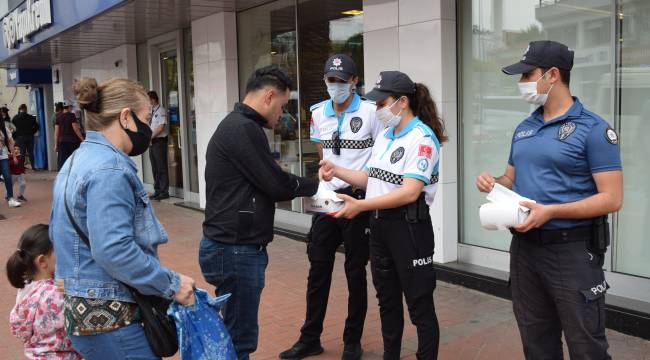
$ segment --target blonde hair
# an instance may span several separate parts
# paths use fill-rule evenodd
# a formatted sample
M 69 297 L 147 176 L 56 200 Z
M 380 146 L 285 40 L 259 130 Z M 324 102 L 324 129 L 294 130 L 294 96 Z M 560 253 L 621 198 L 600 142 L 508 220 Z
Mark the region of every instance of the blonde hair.
M 86 113 L 85 124 L 86 129 L 98 131 L 110 126 L 113 122 L 117 120 L 121 112 L 125 108 L 130 108 L 134 111 L 141 110 L 143 106 L 149 106 L 149 101 L 145 89 L 138 83 L 128 79 L 120 78 L 110 79 L 98 85 L 96 79 L 92 78 L 83 78 L 80 80 L 75 80 L 73 87 L 73 92 L 81 109 L 84 109 Z

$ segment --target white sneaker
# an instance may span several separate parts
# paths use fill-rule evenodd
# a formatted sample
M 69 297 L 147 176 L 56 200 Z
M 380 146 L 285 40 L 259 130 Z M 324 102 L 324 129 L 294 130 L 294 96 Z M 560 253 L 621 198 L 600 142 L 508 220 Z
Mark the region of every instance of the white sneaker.
M 8 203 L 9 207 L 13 208 L 20 207 L 21 205 L 21 203 L 12 198 L 11 197 L 8 201 Z

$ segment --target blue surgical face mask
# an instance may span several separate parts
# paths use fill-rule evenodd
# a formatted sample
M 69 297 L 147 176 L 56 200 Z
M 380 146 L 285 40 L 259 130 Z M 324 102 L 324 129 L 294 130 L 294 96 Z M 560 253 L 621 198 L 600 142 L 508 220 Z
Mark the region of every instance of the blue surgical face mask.
M 352 92 L 352 85 L 348 83 L 344 83 L 328 82 L 326 80 L 327 90 L 333 102 L 337 104 L 342 104 L 348 99 Z

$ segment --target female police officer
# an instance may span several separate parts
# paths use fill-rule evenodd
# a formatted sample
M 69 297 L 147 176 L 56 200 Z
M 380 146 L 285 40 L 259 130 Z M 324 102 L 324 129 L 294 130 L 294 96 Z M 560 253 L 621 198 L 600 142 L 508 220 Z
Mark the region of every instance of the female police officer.
M 403 321 L 402 293 L 405 296 L 411 320 L 417 328 L 418 338 L 417 359 L 433 359 L 437 357 L 439 338 L 439 328 L 433 301 L 433 291 L 435 287 L 435 274 L 432 262 L 434 247 L 434 237 L 429 210 L 437 188 L 439 151 L 441 142 L 445 141 L 444 129 L 435 105 L 426 86 L 412 82 L 406 74 L 396 71 L 380 72 L 375 88 L 365 96 L 377 104 L 376 118 L 388 127 L 383 134 L 376 139 L 366 171 L 356 171 L 337 166 L 326 160 L 321 161 L 320 177 L 327 181 L 336 177 L 354 186 L 366 188 L 366 199 L 361 201 L 345 195 L 339 195 L 345 202 L 345 207 L 334 216 L 352 218 L 365 211 L 373 210 L 370 225 L 371 234 L 370 251 L 372 275 L 379 302 L 384 344 L 384 359 L 398 359 L 400 355 Z

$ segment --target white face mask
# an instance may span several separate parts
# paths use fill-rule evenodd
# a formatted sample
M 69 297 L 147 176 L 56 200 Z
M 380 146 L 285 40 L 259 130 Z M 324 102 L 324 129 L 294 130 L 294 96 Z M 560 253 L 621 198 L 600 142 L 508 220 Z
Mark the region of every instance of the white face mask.
M 389 106 L 386 106 L 376 111 L 376 119 L 386 127 L 394 127 L 398 125 L 402 119 L 401 115 L 400 115 L 403 109 L 396 115 L 389 110 L 399 101 L 399 99 Z
M 348 83 L 334 83 L 326 81 L 327 90 L 329 95 L 333 102 L 337 104 L 341 104 L 345 102 L 350 96 L 352 91 L 352 85 Z
M 554 83 L 546 94 L 541 94 L 537 93 L 537 85 L 538 81 L 542 79 L 548 72 L 547 70 L 537 81 L 529 82 L 522 82 L 518 83 L 519 90 L 523 99 L 527 102 L 534 105 L 539 106 L 543 106 L 546 102 L 551 91 L 554 85 Z

